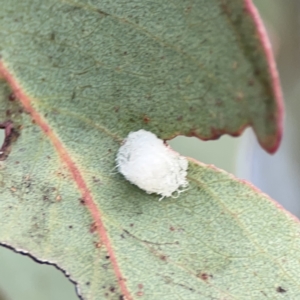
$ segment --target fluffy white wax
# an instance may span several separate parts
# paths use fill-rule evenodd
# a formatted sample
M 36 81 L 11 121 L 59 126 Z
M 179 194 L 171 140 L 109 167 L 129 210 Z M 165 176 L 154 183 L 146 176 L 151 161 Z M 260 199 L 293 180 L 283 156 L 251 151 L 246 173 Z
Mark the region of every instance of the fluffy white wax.
M 124 175 L 127 180 L 149 193 L 156 193 L 162 196 L 162 198 L 171 196 L 175 192 L 181 192 L 180 188 L 188 187 L 188 183 L 186 178 L 187 174 L 188 162 L 186 158 L 180 155 L 164 144 L 163 140 L 159 139 L 155 134 L 144 130 L 140 130 L 135 132 L 131 132 L 125 140 L 123 145 L 119 149 L 116 160 L 119 172 Z

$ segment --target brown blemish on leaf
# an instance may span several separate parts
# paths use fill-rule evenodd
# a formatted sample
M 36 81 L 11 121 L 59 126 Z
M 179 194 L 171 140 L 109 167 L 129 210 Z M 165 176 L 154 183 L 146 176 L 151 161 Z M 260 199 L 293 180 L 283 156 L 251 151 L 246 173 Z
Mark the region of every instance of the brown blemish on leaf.
M 55 32 L 52 32 L 50 35 L 50 40 L 53 41 L 55 40 Z
M 207 282 L 209 279 L 213 278 L 213 275 L 207 273 L 201 272 L 203 273 L 200 273 L 196 276 L 201 279 L 202 279 L 202 280 Z
M 100 183 L 101 185 L 101 183 L 100 179 L 96 178 L 97 177 L 93 176 L 92 179 L 94 183 Z
M 192 9 L 192 6 L 188 6 L 187 8 L 186 6 L 185 13 L 188 14 L 191 12 Z
M 102 247 L 102 243 L 98 242 L 96 242 L 95 245 L 95 247 L 99 249 L 100 248 Z
M 16 99 L 16 97 L 14 93 L 11 93 L 8 97 L 9 101 L 15 101 Z
M 63 179 L 65 179 L 69 177 L 69 176 L 66 172 L 66 171 L 61 168 L 61 169 L 56 171 L 55 174 L 58 178 Z
M 146 115 L 144 115 L 143 118 L 143 122 L 147 124 L 151 121 L 149 117 Z
M 97 230 L 97 225 L 95 222 L 91 224 L 90 229 L 90 233 L 92 233 L 92 234 L 96 232 Z
M 0 129 L 4 129 L 5 133 L 5 137 L 4 142 L 0 150 L 0 161 L 2 161 L 6 159 L 10 153 L 12 144 L 16 141 L 19 136 L 19 134 L 18 130 L 15 129 L 13 124 L 12 121 L 7 121 L 3 123 L 0 123 Z
M 266 297 L 267 297 L 267 294 L 263 291 L 259 291 Z
M 144 295 L 144 292 L 141 290 L 144 288 L 143 284 L 138 284 L 138 288 L 139 290 L 140 291 L 136 292 L 136 295 L 140 297 Z
M 160 255 L 159 257 L 162 261 L 166 261 L 167 260 L 167 256 L 163 255 Z
M 280 293 L 286 293 L 287 291 L 280 286 L 279 285 L 276 289 L 277 292 Z

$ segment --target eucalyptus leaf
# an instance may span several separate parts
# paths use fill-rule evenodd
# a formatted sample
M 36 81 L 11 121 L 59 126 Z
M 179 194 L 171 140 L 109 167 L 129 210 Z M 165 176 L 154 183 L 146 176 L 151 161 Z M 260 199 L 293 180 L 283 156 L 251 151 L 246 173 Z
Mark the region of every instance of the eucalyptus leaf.
M 299 223 L 259 191 L 223 171 L 190 160 L 188 173 L 189 189 L 176 199 L 168 198 L 158 202 L 158 195 L 149 195 L 132 185 L 116 172 L 115 158 L 119 147 L 129 132 L 143 128 L 166 140 L 176 135 L 195 135 L 205 139 L 212 139 L 226 133 L 237 136 L 247 125 L 252 125 L 262 146 L 273 153 L 280 142 L 282 109 L 278 79 L 257 14 L 250 1 L 229 0 L 201 1 L 114 1 L 0 0 L 0 71 L 4 79 L 0 86 L 0 118 L 6 131 L 1 164 L 0 243 L 39 260 L 56 265 L 76 284 L 78 293 L 83 299 L 255 299 L 266 297 L 273 299 L 299 298 L 299 241 Z

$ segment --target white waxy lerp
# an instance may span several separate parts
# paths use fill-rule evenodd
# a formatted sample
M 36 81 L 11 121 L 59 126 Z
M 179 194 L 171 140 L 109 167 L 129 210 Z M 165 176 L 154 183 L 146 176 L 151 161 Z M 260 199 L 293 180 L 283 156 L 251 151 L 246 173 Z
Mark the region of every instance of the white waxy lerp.
M 131 132 L 125 140 L 118 152 L 116 160 L 119 172 L 129 181 L 150 194 L 155 193 L 161 195 L 161 198 L 173 196 L 174 191 L 178 193 L 182 192 L 181 188 L 188 187 L 187 177 L 188 162 L 186 158 L 174 151 L 153 133 L 144 130 L 140 130 L 135 132 Z

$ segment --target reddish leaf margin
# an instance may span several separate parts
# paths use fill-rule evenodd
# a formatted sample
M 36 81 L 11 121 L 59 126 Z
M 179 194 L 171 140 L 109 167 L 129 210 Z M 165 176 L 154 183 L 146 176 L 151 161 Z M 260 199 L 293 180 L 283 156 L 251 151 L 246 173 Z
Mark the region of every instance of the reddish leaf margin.
M 116 278 L 122 292 L 124 299 L 129 300 L 133 299 L 126 285 L 126 279 L 123 277 L 116 258 L 115 254 L 104 225 L 102 221 L 100 211 L 97 206 L 79 169 L 74 162 L 62 143 L 41 115 L 36 111 L 32 105 L 32 100 L 23 90 L 21 85 L 7 68 L 3 61 L 0 61 L 0 77 L 2 76 L 9 84 L 16 97 L 20 101 L 24 108 L 31 116 L 34 121 L 41 129 L 53 144 L 62 161 L 67 167 L 84 199 L 86 207 L 87 207 L 94 221 L 95 227 L 100 238 L 104 245 L 105 245 L 113 267 Z
M 278 127 L 277 138 L 277 143 L 271 148 L 267 151 L 272 154 L 278 150 L 282 138 L 283 130 L 284 104 L 279 75 L 277 70 L 275 58 L 273 52 L 271 43 L 269 39 L 268 34 L 259 13 L 252 0 L 245 0 L 245 9 L 249 14 L 256 26 L 257 33 L 260 41 L 263 47 L 268 64 L 269 68 L 269 73 L 271 77 L 274 97 L 277 105 L 277 114 L 276 119 Z

